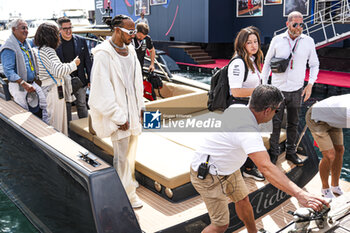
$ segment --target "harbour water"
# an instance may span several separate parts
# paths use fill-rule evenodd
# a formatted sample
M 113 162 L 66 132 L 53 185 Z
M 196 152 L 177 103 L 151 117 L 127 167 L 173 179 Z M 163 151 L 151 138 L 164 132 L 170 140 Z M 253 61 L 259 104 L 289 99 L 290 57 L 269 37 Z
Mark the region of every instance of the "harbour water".
M 39 232 L 36 229 L 28 220 L 8 197 L 0 190 L 0 233 L 35 233 Z M 341 174 L 341 179 L 345 180 L 350 182 L 350 129 L 344 129 L 344 139 L 345 151 L 342 171 Z M 181 75 L 193 79 L 206 83 L 210 83 L 210 74 L 202 73 L 198 74 L 193 72 L 181 72 Z M 318 99 L 326 98 L 328 96 L 322 96 L 324 95 L 315 92 L 311 98 Z M 317 153 L 321 159 L 321 154 L 317 147 L 316 149 Z

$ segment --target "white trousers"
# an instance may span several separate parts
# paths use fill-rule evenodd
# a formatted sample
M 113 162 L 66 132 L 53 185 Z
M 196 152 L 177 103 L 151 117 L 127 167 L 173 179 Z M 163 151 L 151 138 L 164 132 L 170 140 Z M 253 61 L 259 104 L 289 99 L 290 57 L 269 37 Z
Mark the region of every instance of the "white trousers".
M 117 172 L 124 187 L 128 197 L 131 203 L 137 198 L 136 191 L 135 179 L 133 177 L 135 170 L 136 148 L 137 149 L 138 136 L 134 135 L 129 136 L 129 137 L 118 140 L 112 142 L 113 144 L 114 154 L 113 165 Z
M 22 90 L 24 91 L 19 90 L 19 84 L 14 82 L 9 82 L 9 91 L 15 102 L 25 109 L 28 110 L 28 106 L 26 100 L 27 90 Z M 49 124 L 49 117 L 47 109 L 47 103 L 45 95 L 41 87 L 34 82 L 31 85 L 33 86 L 39 98 L 39 105 L 42 110 L 42 119 L 45 123 Z
M 68 136 L 68 129 L 67 116 L 66 103 L 64 98 L 60 99 L 58 98 L 58 94 L 57 85 L 54 84 L 46 86 L 42 86 L 42 89 L 46 97 L 48 114 L 50 119 L 49 124 L 59 131 L 63 133 Z

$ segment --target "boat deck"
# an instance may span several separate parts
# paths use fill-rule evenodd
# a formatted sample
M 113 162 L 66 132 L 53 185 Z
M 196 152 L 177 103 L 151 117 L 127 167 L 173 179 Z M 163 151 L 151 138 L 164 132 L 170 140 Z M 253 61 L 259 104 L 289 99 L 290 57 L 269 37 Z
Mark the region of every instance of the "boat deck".
M 267 214 L 261 217 L 256 220 L 258 230 L 259 229 L 264 229 L 268 232 L 275 232 L 284 227 L 293 220 L 293 216 L 287 212 L 290 211 L 294 212 L 294 211 L 301 206 L 298 203 L 296 198 L 292 197 L 286 201 L 277 208 L 273 210 Z M 317 174 L 303 189 L 309 192 L 320 195 L 321 185 L 319 174 Z M 350 183 L 342 180 L 340 180 L 340 185 L 345 192 L 348 192 L 347 196 L 350 194 Z M 342 224 L 347 224 L 348 231 L 350 232 L 349 222 L 350 220 L 350 216 L 346 216 L 348 217 L 344 219 Z M 237 233 L 243 233 L 247 232 L 245 228 L 242 228 L 233 232 Z M 338 232 L 346 232 L 344 231 L 335 231 Z M 349 196 L 348 200 L 350 200 L 350 196 Z
M 206 207 L 200 196 L 196 196 L 179 203 L 173 203 L 161 197 L 155 193 L 144 187 L 140 186 L 137 190 L 137 194 L 144 203 L 144 207 L 134 210 L 142 230 L 148 233 L 151 232 L 156 232 L 184 222 L 207 213 Z M 253 192 L 269 183 L 268 181 L 256 181 L 251 178 L 244 178 L 245 181 L 250 192 Z M 277 166 L 286 173 L 289 171 L 296 166 L 285 159 L 285 154 L 281 154 L 278 159 Z M 305 156 L 299 156 L 304 160 Z M 156 218 L 157 224 L 154 223 Z M 230 201 L 228 198 L 228 204 Z

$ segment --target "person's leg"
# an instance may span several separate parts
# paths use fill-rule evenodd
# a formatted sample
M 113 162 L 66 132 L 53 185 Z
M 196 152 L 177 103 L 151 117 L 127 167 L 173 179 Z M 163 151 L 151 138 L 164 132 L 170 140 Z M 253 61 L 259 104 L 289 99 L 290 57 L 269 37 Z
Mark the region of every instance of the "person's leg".
M 116 169 L 124 188 L 133 208 L 137 208 L 142 207 L 142 203 L 136 193 L 136 188 L 134 183 L 132 179 L 132 174 L 128 157 L 134 155 L 129 155 L 136 151 L 133 147 L 136 145 L 134 136 L 131 136 L 117 141 L 113 141 L 114 157 L 113 161 L 113 165 Z M 137 135 L 136 137 L 136 143 L 137 141 Z M 134 141 L 131 143 L 129 142 Z
M 272 131 L 269 142 L 270 142 L 270 147 L 269 152 L 271 161 L 275 164 L 277 160 L 278 155 L 280 154 L 279 143 L 281 127 L 282 122 L 284 113 L 285 103 L 284 101 L 280 104 L 279 111 L 278 111 L 273 118 L 272 123 L 273 126 Z
M 237 171 L 231 175 L 225 180 L 224 185 L 224 191 L 228 196 L 235 204 L 236 212 L 239 218 L 245 225 L 249 233 L 253 233 L 257 232 L 254 218 L 253 209 L 249 201 L 248 195 L 249 191 L 242 177 L 241 173 Z
M 323 158 L 321 160 L 319 166 L 319 171 L 323 189 L 327 189 L 330 188 L 329 185 L 328 181 L 331 168 L 335 158 L 335 152 L 334 148 L 328 150 L 322 151 Z
M 302 90 L 302 89 L 299 90 L 291 93 L 285 92 L 287 115 L 287 132 L 286 149 L 286 153 L 289 154 L 295 154 L 296 149 L 296 145 L 298 132 L 299 114 L 301 105 L 302 97 L 301 98 Z
M 228 224 L 223 226 L 216 226 L 212 224 L 208 225 L 206 228 L 205 227 L 201 233 L 224 233 L 226 230 L 228 226 Z
M 128 161 L 130 168 L 132 176 L 133 181 L 137 181 L 135 179 L 135 165 L 136 155 L 138 140 L 138 136 L 136 135 L 131 135 L 130 137 L 128 153 L 127 158 L 128 156 Z
M 207 208 L 208 212 L 211 222 L 212 223 L 203 229 L 202 233 L 221 233 L 225 232 L 229 224 L 229 213 L 227 197 L 224 194 L 219 181 L 218 177 L 208 174 L 204 180 L 198 178 L 197 175 L 198 173 L 191 168 L 190 173 L 191 182 L 193 186 L 202 198 Z
M 80 118 L 86 118 L 88 115 L 88 111 L 86 103 L 86 91 L 85 87 L 82 87 L 75 93 L 74 94 L 76 98 L 76 104 L 78 116 Z
M 47 110 L 47 106 L 46 97 L 43 90 L 42 89 L 38 84 L 34 83 L 33 84 L 34 88 L 35 88 L 37 93 L 39 97 L 40 105 L 41 110 L 42 108 L 42 120 L 46 123 L 48 124 L 49 122 L 49 118 Z
M 66 102 L 67 114 L 67 118 L 68 124 L 69 126 L 69 122 L 72 120 L 72 116 L 71 107 L 72 106 L 71 102 Z
M 245 198 L 235 203 L 236 212 L 241 221 L 244 223 L 249 233 L 253 233 L 257 232 L 257 230 L 254 217 L 253 209 L 250 202 L 249 203 L 249 198 L 247 195 Z
M 336 193 L 341 195 L 342 193 L 341 189 L 337 186 L 339 186 L 339 182 L 343 161 L 344 148 L 343 135 L 343 130 L 339 128 L 332 128 L 329 132 L 329 134 L 333 143 L 335 152 L 335 156 L 331 169 L 331 184 L 332 188 Z
M 335 152 L 335 156 L 331 169 L 331 186 L 335 187 L 339 186 L 339 182 L 342 166 L 343 162 L 344 146 L 342 145 L 334 145 Z

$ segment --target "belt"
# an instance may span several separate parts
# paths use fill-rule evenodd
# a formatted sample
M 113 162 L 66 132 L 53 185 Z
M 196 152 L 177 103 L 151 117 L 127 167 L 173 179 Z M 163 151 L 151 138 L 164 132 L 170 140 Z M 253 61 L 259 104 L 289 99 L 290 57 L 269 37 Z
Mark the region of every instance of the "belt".
M 24 81 L 30 84 L 34 83 L 34 80 L 30 81 Z M 10 81 L 10 82 L 14 83 L 18 83 L 15 81 Z

